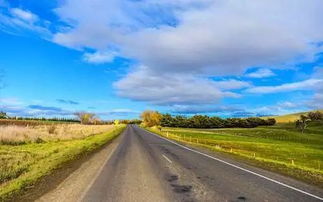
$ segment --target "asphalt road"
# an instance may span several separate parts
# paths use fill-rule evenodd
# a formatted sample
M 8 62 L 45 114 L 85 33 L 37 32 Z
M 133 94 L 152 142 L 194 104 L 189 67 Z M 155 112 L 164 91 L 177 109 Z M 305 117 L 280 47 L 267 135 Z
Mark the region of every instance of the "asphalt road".
M 88 202 L 107 201 L 177 201 L 274 201 L 322 201 L 323 194 L 322 190 L 283 176 L 239 163 L 223 157 L 218 154 L 208 154 L 187 148 L 148 132 L 136 126 L 128 126 L 126 130 L 122 135 L 119 144 L 109 159 L 104 165 L 98 175 L 84 192 L 80 200 Z

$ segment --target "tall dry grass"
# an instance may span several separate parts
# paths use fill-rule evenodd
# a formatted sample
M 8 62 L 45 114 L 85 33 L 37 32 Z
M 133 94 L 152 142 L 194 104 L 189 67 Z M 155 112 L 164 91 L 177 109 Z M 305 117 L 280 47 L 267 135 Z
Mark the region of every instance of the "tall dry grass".
M 105 132 L 112 130 L 115 127 L 112 125 L 92 125 L 70 124 L 53 124 L 51 125 L 27 126 L 0 126 L 0 144 L 20 144 L 36 142 L 51 141 L 65 140 L 78 139 L 83 138 L 88 136 Z

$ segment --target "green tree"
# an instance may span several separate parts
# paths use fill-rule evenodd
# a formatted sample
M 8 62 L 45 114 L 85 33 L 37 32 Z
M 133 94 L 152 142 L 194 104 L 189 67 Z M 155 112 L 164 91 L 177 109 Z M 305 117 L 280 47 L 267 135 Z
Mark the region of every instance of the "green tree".
M 298 119 L 295 123 L 296 128 L 300 129 L 303 134 L 304 132 L 304 131 L 306 128 L 308 124 L 308 123 L 310 120 L 307 116 L 303 115 L 301 115 L 299 121 Z

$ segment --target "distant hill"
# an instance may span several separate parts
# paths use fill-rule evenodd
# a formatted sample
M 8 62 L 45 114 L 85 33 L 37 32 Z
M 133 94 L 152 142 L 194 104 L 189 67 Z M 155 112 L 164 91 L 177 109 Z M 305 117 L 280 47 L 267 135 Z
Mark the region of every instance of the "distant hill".
M 310 112 L 312 111 L 308 111 L 306 112 L 302 112 L 290 114 L 282 115 L 278 116 L 274 116 L 266 117 L 267 118 L 275 118 L 278 124 L 279 123 L 284 123 L 293 122 L 297 120 L 297 118 L 298 120 L 301 114 L 305 115 Z M 321 110 L 313 110 L 315 111 L 319 111 L 323 113 L 323 109 Z

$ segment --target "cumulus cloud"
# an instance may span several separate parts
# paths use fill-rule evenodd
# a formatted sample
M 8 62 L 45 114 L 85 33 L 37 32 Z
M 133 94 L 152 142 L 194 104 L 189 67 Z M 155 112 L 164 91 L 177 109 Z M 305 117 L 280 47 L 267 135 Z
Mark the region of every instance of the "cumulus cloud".
M 217 82 L 214 81 L 196 77 L 190 75 L 174 74 L 173 75 L 167 74 L 164 75 L 151 73 L 148 68 L 142 67 L 140 69 L 129 74 L 124 78 L 114 84 L 114 86 L 118 91 L 118 95 L 124 97 L 139 101 L 147 101 L 154 104 L 163 105 L 186 104 L 205 104 L 217 102 L 220 98 L 227 97 L 239 97 L 238 94 L 227 91 L 221 91 L 217 86 Z
M 125 0 L 110 0 L 107 4 L 106 0 L 65 0 L 54 11 L 61 22 L 56 33 L 50 33 L 51 40 L 58 44 L 85 52 L 83 56 L 83 60 L 90 63 L 101 64 L 112 61 L 118 55 L 127 58 L 133 59 L 146 68 L 137 68 L 118 81 L 114 85 L 118 95 L 135 100 L 146 101 L 155 104 L 165 105 L 186 104 L 206 104 L 215 103 L 225 97 L 239 97 L 240 95 L 229 91 L 239 89 L 250 88 L 243 92 L 254 93 L 269 93 L 290 91 L 310 88 L 321 83 L 321 79 L 314 79 L 277 86 L 264 86 L 254 87 L 245 81 L 233 80 L 214 81 L 209 78 L 216 76 L 241 76 L 249 67 L 265 67 L 244 76 L 255 78 L 261 78 L 275 76 L 269 68 L 279 68 L 302 61 L 312 60 L 318 52 L 322 50 L 322 46 L 317 46 L 316 43 L 323 41 L 323 28 L 321 24 L 323 20 L 323 2 L 319 0 L 308 1 L 304 0 L 295 1 L 291 0 L 243 0 L 239 1 L 231 0 L 143 0 L 139 1 Z M 10 9 L 8 14 L 0 14 L 0 29 L 4 26 L 23 28 L 40 32 L 49 33 L 42 21 L 30 11 L 17 8 Z M 111 49 L 119 52 L 110 52 Z
M 258 65 L 275 65 L 285 63 L 303 55 L 312 54 L 315 50 L 315 46 L 309 46 L 310 42 L 317 41 L 322 39 L 320 22 L 323 18 L 319 8 L 322 8 L 322 2 L 315 0 L 310 2 L 304 1 L 260 1 L 223 1 L 217 0 L 204 2 L 209 6 L 188 7 L 183 6 L 174 12 L 179 4 L 162 1 L 156 5 L 162 12 L 154 15 L 159 16 L 170 16 L 156 26 L 145 26 L 152 24 L 146 21 L 150 16 L 148 10 L 157 7 L 148 1 L 112 1 L 107 4 L 103 0 L 83 1 L 68 0 L 64 5 L 56 10 L 63 20 L 70 23 L 73 28 L 66 32 L 55 34 L 54 42 L 73 47 L 79 47 L 106 48 L 112 44 L 119 46 L 126 56 L 138 59 L 145 65 L 160 71 L 177 71 L 219 74 L 238 74 L 248 67 Z M 298 23 L 294 23 L 293 19 L 298 18 L 300 10 L 303 18 L 299 19 Z M 169 25 L 172 21 L 176 21 L 175 25 Z M 165 8 L 170 8 L 169 14 Z M 95 19 L 92 15 L 95 10 Z
M 255 78 L 262 78 L 275 76 L 275 74 L 269 69 L 262 68 L 260 69 L 259 69 L 256 71 L 249 73 L 245 75 L 246 77 Z
M 184 1 L 180 0 L 172 1 L 166 0 L 154 1 L 121 1 L 113 0 L 108 3 L 103 0 L 67 0 L 54 12 L 69 26 L 54 35 L 53 41 L 62 45 L 81 50 L 88 48 L 94 49 L 99 52 L 84 55 L 85 62 L 102 63 L 113 60 L 114 55 L 103 52 L 115 46 L 122 56 L 134 59 L 140 64 L 145 66 L 147 70 L 143 71 L 139 68 L 127 75 L 115 84 L 118 95 L 135 100 L 146 101 L 156 104 L 172 104 L 187 103 L 196 104 L 216 102 L 226 96 L 237 97 L 238 95 L 228 91 L 235 89 L 250 87 L 246 92 L 257 93 L 263 90 L 267 92 L 279 92 L 297 89 L 304 89 L 309 86 L 316 85 L 318 81 L 312 80 L 279 86 L 265 87 L 251 87 L 248 83 L 241 81 L 220 81 L 216 82 L 208 79 L 212 76 L 231 75 L 241 75 L 250 67 L 260 67 L 281 68 L 285 65 L 312 59 L 316 53 L 322 49 L 314 44 L 323 40 L 322 14 L 323 3 L 319 0 L 307 1 L 303 0 L 299 1 L 288 0 L 282 1 L 274 0 L 256 1 L 244 0 L 240 1 L 226 0 L 206 0 L 200 1 L 194 0 Z M 274 76 L 273 72 L 267 68 L 262 68 L 257 71 L 246 75 L 253 78 L 260 78 Z M 301 19 L 298 13 L 302 13 Z

